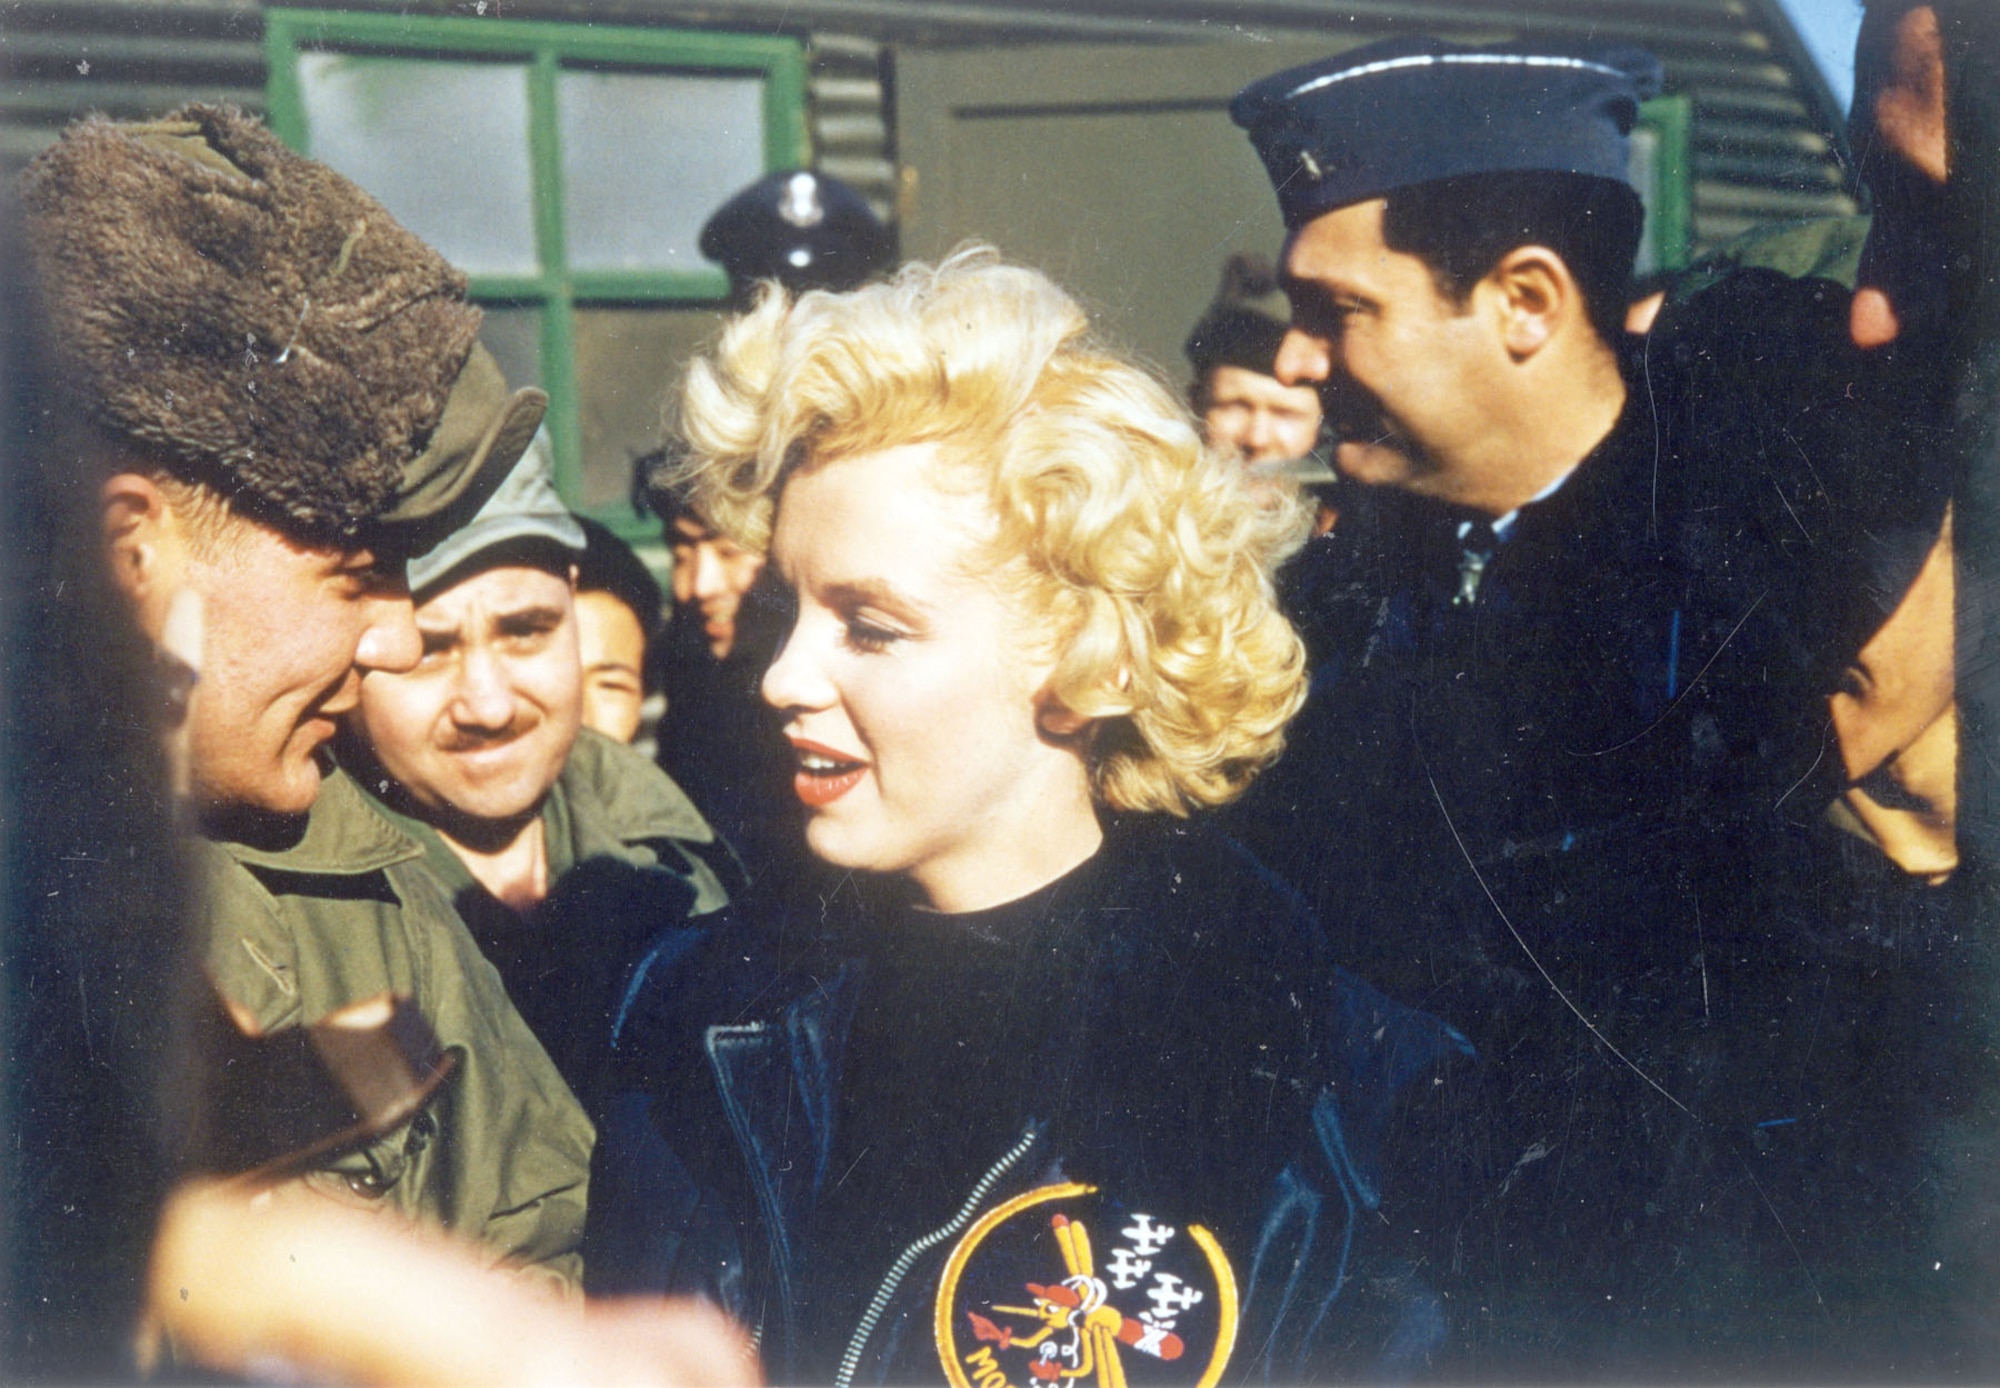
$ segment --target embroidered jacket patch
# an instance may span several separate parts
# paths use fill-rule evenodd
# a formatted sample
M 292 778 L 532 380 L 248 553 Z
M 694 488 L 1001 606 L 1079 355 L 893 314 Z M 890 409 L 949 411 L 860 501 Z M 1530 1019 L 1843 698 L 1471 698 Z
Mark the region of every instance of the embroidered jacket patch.
M 935 1312 L 935 1335 L 945 1375 L 954 1388 L 1056 1388 L 1073 1383 L 1099 1388 L 1145 1385 L 1214 1385 L 1220 1380 L 1234 1345 L 1238 1315 L 1237 1287 L 1228 1261 L 1215 1237 L 1199 1224 L 1177 1226 L 1140 1207 L 1113 1200 L 1089 1184 L 1066 1183 L 1031 1189 L 984 1214 L 964 1235 L 944 1265 Z

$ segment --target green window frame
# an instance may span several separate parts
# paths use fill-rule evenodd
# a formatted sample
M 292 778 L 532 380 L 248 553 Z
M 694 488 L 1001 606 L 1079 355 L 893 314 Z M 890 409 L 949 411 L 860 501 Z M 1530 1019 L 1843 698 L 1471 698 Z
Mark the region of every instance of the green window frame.
M 527 64 L 529 162 L 533 184 L 533 225 L 539 269 L 535 273 L 472 274 L 471 297 L 486 305 L 540 310 L 539 364 L 550 401 L 548 420 L 558 486 L 571 506 L 581 509 L 583 470 L 580 398 L 576 377 L 578 310 L 594 307 L 698 307 L 722 300 L 728 290 L 727 276 L 712 264 L 673 270 L 581 269 L 570 266 L 566 240 L 562 152 L 557 123 L 559 74 L 567 67 L 762 78 L 763 171 L 804 164 L 807 152 L 805 113 L 806 66 L 802 45 L 788 38 L 563 22 L 273 8 L 265 13 L 269 123 L 276 134 L 294 149 L 313 152 L 300 66 L 307 53 L 334 52 L 374 58 L 509 60 Z M 628 539 L 657 539 L 657 525 L 620 505 L 588 509 Z
M 1633 169 L 1641 178 L 1647 220 L 1637 268 L 1643 273 L 1676 271 L 1685 267 L 1691 257 L 1692 189 L 1689 155 L 1693 106 L 1688 96 L 1678 94 L 1659 97 L 1642 103 L 1634 139 L 1650 146 L 1645 169 Z

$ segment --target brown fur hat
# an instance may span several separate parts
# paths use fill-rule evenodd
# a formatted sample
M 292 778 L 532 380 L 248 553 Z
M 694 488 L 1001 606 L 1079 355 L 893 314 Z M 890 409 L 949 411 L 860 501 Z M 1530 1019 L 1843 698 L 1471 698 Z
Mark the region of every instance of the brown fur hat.
M 24 174 L 23 202 L 56 350 L 84 409 L 103 427 L 179 476 L 214 487 L 239 506 L 289 531 L 346 536 L 394 505 L 405 467 L 425 445 L 476 339 L 481 311 L 465 302 L 466 278 L 349 180 L 287 148 L 258 121 L 235 108 L 190 104 L 158 122 L 128 125 L 92 117 L 75 125 Z

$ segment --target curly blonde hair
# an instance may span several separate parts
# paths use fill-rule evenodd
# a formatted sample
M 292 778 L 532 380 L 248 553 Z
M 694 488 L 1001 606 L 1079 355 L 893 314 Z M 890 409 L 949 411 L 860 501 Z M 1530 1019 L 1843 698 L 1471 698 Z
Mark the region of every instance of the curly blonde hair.
M 1282 751 L 1284 729 L 1305 697 L 1303 646 L 1276 605 L 1270 574 L 1305 534 L 1302 507 L 1255 497 L 1235 463 L 1207 450 L 1174 391 L 1091 339 L 1080 307 L 1041 272 L 1002 263 L 989 247 L 968 246 L 934 266 L 910 263 L 891 280 L 846 293 L 810 292 L 794 300 L 773 284 L 689 369 L 669 425 L 686 443 L 673 477 L 698 512 L 742 545 L 767 549 L 776 499 L 790 474 L 902 445 L 934 443 L 944 466 L 987 495 L 997 521 L 988 549 L 992 573 L 1045 620 L 1056 661 L 1048 693 L 1093 726 L 1086 753 L 1094 796 L 1110 808 L 1177 813 L 1230 802 Z

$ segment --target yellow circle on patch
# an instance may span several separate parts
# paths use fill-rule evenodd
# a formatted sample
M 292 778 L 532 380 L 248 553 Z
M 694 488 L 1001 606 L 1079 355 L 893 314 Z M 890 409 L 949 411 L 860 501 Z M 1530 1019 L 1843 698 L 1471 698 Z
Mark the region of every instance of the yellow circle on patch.
M 1094 1186 L 1074 1182 L 1045 1186 L 1014 1197 L 985 1214 L 966 1232 L 944 1265 L 935 1312 L 935 1336 L 946 1378 L 956 1388 L 1119 1388 L 1170 1385 L 1209 1388 L 1219 1382 L 1233 1349 L 1238 1323 L 1238 1294 L 1233 1272 L 1216 1238 L 1200 1224 L 1179 1225 L 1148 1207 L 1111 1199 Z

